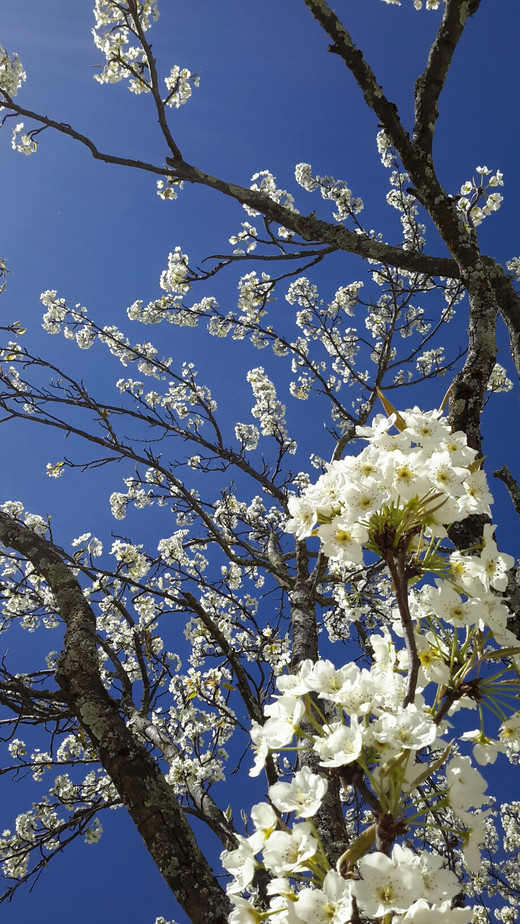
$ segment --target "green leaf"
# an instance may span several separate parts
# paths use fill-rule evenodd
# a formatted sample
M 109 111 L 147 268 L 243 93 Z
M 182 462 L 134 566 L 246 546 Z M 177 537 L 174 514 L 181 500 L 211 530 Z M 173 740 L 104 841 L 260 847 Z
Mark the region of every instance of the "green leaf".
M 496 660 L 504 658 L 508 658 L 520 654 L 520 647 L 509 647 L 501 649 L 484 653 L 480 658 L 480 660 Z

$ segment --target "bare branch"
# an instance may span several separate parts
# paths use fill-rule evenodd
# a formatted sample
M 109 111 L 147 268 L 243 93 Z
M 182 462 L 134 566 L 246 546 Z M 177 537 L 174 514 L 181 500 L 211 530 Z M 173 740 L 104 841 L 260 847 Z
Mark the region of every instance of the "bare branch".
M 166 157 L 167 166 L 161 167 L 136 159 L 100 152 L 93 141 L 67 124 L 37 113 L 21 106 L 1 90 L 4 99 L 4 107 L 53 129 L 78 141 L 88 148 L 94 158 L 108 164 L 118 165 L 146 171 L 161 177 L 173 176 L 188 182 L 207 186 L 259 211 L 270 220 L 298 233 L 306 241 L 319 242 L 339 250 L 355 253 L 363 258 L 399 267 L 404 270 L 421 273 L 428 276 L 458 277 L 459 273 L 456 264 L 450 258 L 431 256 L 418 252 L 403 250 L 346 229 L 343 225 L 337 225 L 317 219 L 313 214 L 305 216 L 280 205 L 262 193 L 218 178 L 183 161 Z
M 493 472 L 494 477 L 501 480 L 505 485 L 511 498 L 513 505 L 518 516 L 520 517 L 520 487 L 518 483 L 511 473 L 507 465 L 503 465 L 501 468 Z
M 415 87 L 415 122 L 413 136 L 414 144 L 427 155 L 431 155 L 434 134 L 438 113 L 438 100 L 443 88 L 452 59 L 468 19 L 476 12 L 480 4 L 480 0 L 473 0 L 469 4 L 463 0 L 447 0 L 441 24 L 436 37 L 430 49 L 427 65 L 423 73 L 418 77 Z
M 325 0 L 303 0 L 332 41 L 329 51 L 339 55 L 353 75 L 360 88 L 368 108 L 372 110 L 387 133 L 406 166 L 407 153 L 412 151 L 411 140 L 401 123 L 396 106 L 387 99 L 370 66 L 365 59 L 361 50 L 356 47 L 349 32 L 341 22 L 336 14 Z

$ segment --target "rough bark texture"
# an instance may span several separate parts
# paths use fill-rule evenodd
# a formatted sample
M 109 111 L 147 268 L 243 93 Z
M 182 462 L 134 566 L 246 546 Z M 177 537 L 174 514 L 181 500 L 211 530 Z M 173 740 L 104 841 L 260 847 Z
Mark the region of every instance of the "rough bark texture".
M 230 905 L 199 847 L 183 812 L 159 768 L 144 746 L 136 740 L 101 682 L 96 642 L 95 617 L 70 569 L 62 560 L 56 546 L 0 511 L 0 540 L 4 546 L 15 550 L 32 563 L 35 569 L 49 584 L 66 625 L 64 649 L 60 657 L 56 678 L 64 696 L 91 740 L 102 764 L 117 790 L 163 877 L 194 924 L 202 924 L 207 921 L 210 907 L 212 924 L 227 924 Z
M 472 0 L 463 4 L 462 11 L 460 0 L 447 0 L 441 24 L 430 50 L 425 70 L 417 79 L 415 87 L 415 122 L 413 136 L 414 143 L 427 154 L 431 154 L 436 123 L 439 114 L 438 100 L 443 88 L 452 59 L 468 18 L 476 12 L 479 6 L 480 0 Z
M 314 661 L 319 659 L 315 584 L 319 578 L 320 568 L 319 560 L 310 574 L 309 563 L 305 542 L 299 542 L 297 552 L 297 573 L 296 585 L 291 594 L 292 656 L 290 668 L 292 672 L 297 672 L 302 662 L 307 659 Z M 347 835 L 339 793 L 339 780 L 337 775 L 326 772 L 320 764 L 319 755 L 311 749 L 306 748 L 301 740 L 299 758 L 299 766 L 307 766 L 315 773 L 326 774 L 329 784 L 327 794 L 313 820 L 323 844 L 327 844 L 327 853 L 331 862 L 335 862 L 345 849 L 347 841 Z M 303 730 L 311 733 L 313 729 L 310 723 L 301 722 Z M 324 709 L 324 703 L 320 700 L 320 708 Z

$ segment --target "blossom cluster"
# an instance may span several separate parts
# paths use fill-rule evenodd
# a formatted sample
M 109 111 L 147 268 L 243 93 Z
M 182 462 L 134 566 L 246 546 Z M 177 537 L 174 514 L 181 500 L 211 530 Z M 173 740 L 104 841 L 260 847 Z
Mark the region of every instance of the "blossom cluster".
M 325 473 L 299 497 L 290 497 L 288 506 L 291 516 L 286 529 L 302 539 L 317 534 L 321 540 L 324 553 L 329 557 L 357 563 L 363 560 L 362 547 L 368 540 L 370 518 L 386 505 L 402 505 L 415 498 L 425 503 L 427 515 L 427 531 L 430 535 L 446 536 L 445 525 L 464 519 L 469 514 L 489 514 L 492 498 L 487 486 L 486 477 L 476 461 L 476 452 L 468 446 L 464 432 L 452 433 L 447 422 L 438 411 L 424 413 L 415 408 L 398 414 L 378 415 L 370 427 L 357 427 L 357 435 L 368 441 L 368 445 L 360 454 L 330 463 Z M 399 430 L 394 435 L 390 432 L 395 424 Z
M 469 447 L 464 433 L 452 433 L 440 411 L 422 412 L 415 409 L 376 417 L 371 427 L 357 427 L 358 435 L 368 441 L 368 446 L 357 455 L 330 463 L 315 484 L 308 485 L 299 497 L 294 495 L 288 500 L 289 519 L 285 528 L 299 539 L 317 536 L 332 568 L 340 572 L 347 567 L 364 565 L 367 551 L 386 560 L 399 549 L 407 551 L 409 576 L 415 580 L 430 572 L 437 581 L 410 592 L 411 609 L 418 619 L 442 620 L 457 629 L 475 627 L 491 632 L 501 645 L 514 645 L 517 639 L 507 627 L 510 611 L 496 592 L 507 588 L 507 573 L 514 563 L 513 557 L 498 551 L 490 522 L 484 526 L 482 549 L 471 557 L 455 550 L 441 558 L 437 553 L 439 539 L 447 536 L 447 526 L 474 514 L 490 515 L 492 496 L 474 450 Z M 423 641 L 423 657 L 431 646 Z M 390 432 L 394 424 L 398 432 Z
M 132 39 L 140 33 L 144 34 L 158 18 L 157 0 L 142 0 L 134 5 L 107 0 L 97 0 L 94 8 L 95 24 L 93 31 L 94 44 L 104 53 L 106 61 L 101 73 L 95 75 L 95 79 L 100 83 L 116 83 L 128 78 L 130 91 L 136 94 L 147 93 L 152 90 L 152 78 L 149 54 L 144 44 L 131 44 Z M 199 75 L 193 75 L 189 69 L 175 65 L 164 79 L 167 92 L 163 102 L 165 106 L 178 108 L 189 100 L 192 94 L 192 86 L 199 86 Z
M 294 204 L 294 197 L 286 190 L 279 188 L 276 183 L 276 177 L 268 170 L 263 170 L 254 174 L 251 179 L 250 189 L 257 191 L 267 196 L 290 211 L 297 213 L 298 211 Z M 280 225 L 278 232 L 279 236 L 289 240 L 292 236 L 292 232 Z M 254 217 L 260 214 L 259 212 L 250 206 L 244 204 L 244 208 L 248 215 Z
M 200 82 L 199 75 L 193 75 L 189 69 L 180 67 L 176 65 L 170 69 L 170 74 L 164 80 L 168 93 L 164 102 L 169 107 L 174 108 L 178 108 L 189 100 L 192 94 L 192 86 L 198 87 Z
M 10 56 L 4 48 L 0 45 L 0 95 L 4 93 L 11 98 L 17 95 L 22 83 L 26 78 L 26 74 L 20 59 L 16 53 Z M 11 145 L 13 149 L 25 154 L 30 154 L 38 148 L 33 136 L 24 132 L 24 122 L 18 122 L 13 130 Z M 4 107 L 0 104 L 0 110 Z
M 277 698 L 264 708 L 264 723 L 254 722 L 250 732 L 256 761 L 250 775 L 258 775 L 269 760 L 293 777 L 269 786 L 269 803 L 255 805 L 250 815 L 255 831 L 221 859 L 232 878 L 227 890 L 235 906 L 229 924 L 260 920 L 255 909 L 256 878 L 260 870 L 268 872 L 269 915 L 278 924 L 325 922 L 341 924 L 364 917 L 392 922 L 470 922 L 474 910 L 453 903 L 461 882 L 440 853 L 429 849 L 413 850 L 398 841 L 422 817 L 429 827 L 448 826 L 461 842 L 466 872 L 478 873 L 490 809 L 485 807 L 487 783 L 472 761 L 449 737 L 451 714 L 479 706 L 482 727 L 462 733 L 460 741 L 473 744 L 473 760 L 485 766 L 504 751 L 514 760 L 520 748 L 520 712 L 505 713 L 504 704 L 509 695 L 514 711 L 517 683 L 508 679 L 498 698 L 493 698 L 506 667 L 486 677 L 484 665 L 506 654 L 516 662 L 515 636 L 506 628 L 509 611 L 498 593 L 505 591 L 513 558 L 497 551 L 491 523 L 484 526 L 481 552 L 469 555 L 440 546 L 439 537 L 446 537 L 446 525 L 475 513 L 488 515 L 492 501 L 484 475 L 463 433 L 452 433 L 441 412 L 396 411 L 384 400 L 389 414 L 377 417 L 371 427 L 358 427 L 358 435 L 369 443 L 357 456 L 331 463 L 315 484 L 306 484 L 300 497 L 289 500 L 290 517 L 285 528 L 299 539 L 317 536 L 332 571 L 339 577 L 354 567 L 363 567 L 365 551 L 380 558 L 393 580 L 397 605 L 379 634 L 370 636 L 371 667 L 361 667 L 353 661 L 337 669 L 329 660 L 303 661 L 297 673 L 277 677 Z M 326 795 L 330 773 L 339 778 L 345 791 L 357 789 L 375 820 L 351 840 L 334 867 L 313 821 Z M 502 719 L 498 740 L 484 732 L 481 702 L 486 699 Z M 294 773 L 280 752 L 300 753 L 300 769 Z M 422 578 L 427 579 L 421 587 L 411 586 Z M 492 643 L 507 646 L 497 652 Z
M 9 55 L 1 45 L 0 48 L 0 91 L 4 91 L 11 97 L 16 96 L 19 89 L 26 76 L 23 66 L 17 54 Z
M 12 148 L 20 153 L 28 155 L 37 151 L 37 142 L 33 134 L 24 132 L 24 123 L 19 121 L 14 128 L 11 143 Z
M 89 772 L 81 782 L 73 782 L 67 772 L 59 773 L 49 791 L 49 795 L 44 797 L 27 811 L 17 815 L 14 830 L 4 829 L 0 836 L 0 861 L 3 873 L 7 878 L 22 879 L 27 873 L 32 849 L 37 849 L 43 857 L 49 857 L 62 848 L 61 837 L 65 828 L 64 820 L 72 821 L 73 825 L 83 837 L 85 843 L 94 844 L 100 839 L 103 829 L 95 811 L 103 806 L 104 801 L 111 803 L 116 807 L 119 803 L 115 789 L 106 774 L 94 771 Z M 10 749 L 12 756 L 20 760 L 20 766 L 32 765 L 34 778 L 38 780 L 50 766 L 70 761 L 70 756 L 79 757 L 83 754 L 83 749 L 74 736 L 69 736 L 59 750 L 54 761 L 49 753 L 34 752 L 24 765 L 25 744 L 18 739 L 12 742 Z
M 311 192 L 319 188 L 323 199 L 332 201 L 336 207 L 333 217 L 340 223 L 350 216 L 356 215 L 363 210 L 363 203 L 360 198 L 354 197 L 346 182 L 342 180 L 335 180 L 334 177 L 314 175 L 310 164 L 300 163 L 295 167 L 295 178 L 299 185 L 307 191 Z
M 296 450 L 296 443 L 288 438 L 285 417 L 286 408 L 278 399 L 275 386 L 262 367 L 259 367 L 249 371 L 246 378 L 251 385 L 256 402 L 251 411 L 253 416 L 259 420 L 262 434 L 273 436 L 293 455 Z M 241 429 L 240 434 L 246 432 Z M 237 425 L 242 428 L 243 425 Z
M 492 171 L 487 166 L 476 166 L 475 171 L 478 175 L 478 181 L 473 177 L 462 185 L 457 203 L 457 208 L 462 214 L 465 222 L 473 227 L 480 225 L 485 217 L 498 210 L 503 200 L 503 196 L 497 192 L 490 192 L 489 190 L 503 185 L 503 174 L 498 170 L 491 176 Z
M 117 3 L 112 0 L 96 0 L 94 10 L 95 26 L 92 31 L 94 44 L 105 55 L 106 63 L 100 74 L 94 76 L 99 83 L 115 83 L 129 78 L 129 89 L 136 94 L 150 91 L 151 87 L 147 74 L 148 62 L 145 50 L 141 45 L 130 45 L 131 38 L 135 33 L 135 25 L 132 20 L 133 14 L 129 5 Z M 156 0 L 145 0 L 136 5 L 136 14 L 143 32 L 149 29 L 153 21 L 159 17 Z
M 293 748 L 294 737 L 314 749 L 324 770 L 323 775 L 303 766 L 289 782 L 279 781 L 268 788 L 269 803 L 256 804 L 249 813 L 255 829 L 249 837 L 240 838 L 238 847 L 221 855 L 223 866 L 233 877 L 227 889 L 236 907 L 229 919 L 231 924 L 255 920 L 253 902 L 243 898 L 243 892 L 254 893 L 256 873 L 263 868 L 273 877 L 267 889 L 270 900 L 269 910 L 277 924 L 328 922 L 342 924 L 355 918 L 353 904 L 372 920 L 393 912 L 392 921 L 451 921 L 466 924 L 471 920 L 471 908 L 451 909 L 451 901 L 460 890 L 460 882 L 439 854 L 426 849 L 419 853 L 395 843 L 390 855 L 379 849 L 368 852 L 375 840 L 375 825 L 368 826 L 332 867 L 311 819 L 318 813 L 329 786 L 324 771 L 331 768 L 348 779 L 348 767 L 365 772 L 381 805 L 394 815 L 405 814 L 406 803 L 415 786 L 427 779 L 439 762 L 425 770 L 425 749 L 443 748 L 439 740 L 443 733 L 420 695 L 416 703 L 401 708 L 405 680 L 396 671 L 397 656 L 387 632 L 372 639 L 375 658 L 372 670 L 362 669 L 351 663 L 337 670 L 330 661 L 303 662 L 297 675 L 281 675 L 277 681 L 279 697 L 265 709 L 265 725 L 254 724 L 251 735 L 258 753 L 254 773 L 259 772 L 269 752 Z M 468 757 L 454 756 L 446 765 L 444 787 L 437 786 L 437 797 L 431 808 L 437 819 L 446 805 L 466 829 L 464 852 L 469 869 L 478 869 L 486 812 L 476 815 L 470 809 L 480 808 L 485 801 L 486 782 Z M 414 762 L 420 751 L 421 763 Z

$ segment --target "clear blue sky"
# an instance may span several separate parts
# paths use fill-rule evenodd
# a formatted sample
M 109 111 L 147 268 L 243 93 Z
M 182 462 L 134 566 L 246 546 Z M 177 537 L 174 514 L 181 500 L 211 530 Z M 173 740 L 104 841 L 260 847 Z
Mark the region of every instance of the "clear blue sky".
M 256 4 L 239 0 L 195 0 L 190 4 L 161 0 L 161 18 L 149 36 L 164 73 L 175 63 L 201 73 L 201 84 L 188 105 L 172 114 L 171 127 L 187 160 L 213 173 L 247 186 L 254 171 L 271 169 L 281 186 L 297 194 L 302 212 L 322 206 L 297 188 L 293 175 L 295 163 L 308 161 L 318 173 L 344 178 L 365 203 L 364 222 L 392 241 L 399 241 L 399 216 L 384 203 L 388 182 L 375 148 L 376 119 L 363 106 L 357 87 L 338 57 L 327 53 L 328 42 L 301 0 L 265 0 Z M 2 319 L 22 321 L 31 347 L 84 374 L 104 389 L 121 374 L 119 366 L 92 368 L 94 353 L 82 356 L 60 338 L 47 338 L 40 329 L 39 292 L 52 287 L 73 303 L 82 302 L 99 322 L 125 325 L 124 309 L 139 297 L 146 302 L 158 294 L 158 280 L 169 252 L 179 243 L 195 264 L 208 254 L 225 251 L 228 238 L 247 217 L 241 208 L 210 191 L 186 188 L 176 203 L 158 200 L 153 176 L 97 163 L 76 142 L 44 132 L 38 154 L 26 159 L 10 149 L 11 120 L 0 132 L 2 234 L 0 252 L 12 272 L 2 303 Z M 480 236 L 486 251 L 503 262 L 520 252 L 517 229 L 520 200 L 517 109 L 520 6 L 517 0 L 483 0 L 482 8 L 468 27 L 443 92 L 435 152 L 441 181 L 454 194 L 480 163 L 504 172 L 502 209 L 483 224 Z M 101 150 L 163 164 L 165 153 L 148 96 L 133 97 L 124 86 L 100 87 L 92 78 L 101 59 L 89 36 L 93 20 L 89 4 L 58 0 L 3 0 L 0 44 L 20 55 L 28 76 L 19 98 L 22 104 L 60 120 L 91 136 Z M 22 924 L 35 916 L 44 924 L 60 920 L 68 924 L 153 924 L 156 916 L 184 920 L 122 810 L 104 818 L 106 833 L 97 847 L 76 846 L 52 864 L 30 894 L 25 888 L 1 912 L 5 924 Z M 45 462 L 58 460 L 70 448 L 58 435 L 11 426 L 3 433 L 3 499 L 19 499 L 33 512 L 52 514 L 55 533 L 63 543 L 85 531 L 107 535 L 115 525 L 108 512 L 107 495 L 121 487 L 118 471 L 52 481 L 44 476 Z M 422 68 L 441 13 L 416 12 L 410 0 L 399 8 L 374 0 L 337 0 L 335 5 L 409 128 L 414 80 Z M 176 357 L 195 361 L 229 404 L 229 420 L 244 419 L 249 397 L 237 380 L 251 366 L 269 362 L 265 355 L 233 354 L 234 379 L 230 379 L 226 349 L 200 332 L 161 328 L 129 333 L 136 339 L 150 338 Z M 366 275 L 367 267 L 347 255 L 314 276 L 328 297 L 329 273 L 344 284 Z M 28 786 L 15 787 L 0 779 L 2 827 L 31 799 Z M 236 274 L 232 270 L 204 291 L 235 303 Z M 496 430 L 485 433 L 490 470 L 504 461 L 496 452 Z M 502 421 L 516 408 L 515 398 L 496 398 Z M 321 428 L 309 436 L 308 449 L 320 452 Z M 442 244 L 430 237 L 428 252 L 442 254 Z

